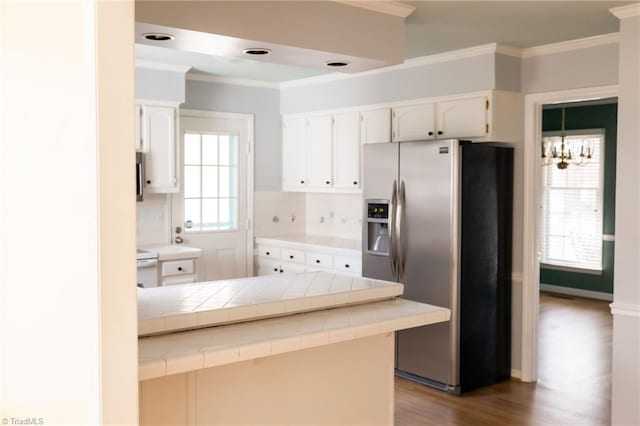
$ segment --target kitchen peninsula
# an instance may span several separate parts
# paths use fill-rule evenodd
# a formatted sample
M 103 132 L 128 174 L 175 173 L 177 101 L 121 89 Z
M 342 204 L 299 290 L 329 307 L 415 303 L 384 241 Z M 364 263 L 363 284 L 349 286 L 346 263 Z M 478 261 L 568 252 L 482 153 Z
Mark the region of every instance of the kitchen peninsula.
M 401 284 L 324 272 L 310 272 L 204 283 L 173 287 L 139 290 L 139 362 L 140 424 L 387 424 L 393 424 L 394 331 L 449 320 L 450 310 L 397 298 L 404 291 Z

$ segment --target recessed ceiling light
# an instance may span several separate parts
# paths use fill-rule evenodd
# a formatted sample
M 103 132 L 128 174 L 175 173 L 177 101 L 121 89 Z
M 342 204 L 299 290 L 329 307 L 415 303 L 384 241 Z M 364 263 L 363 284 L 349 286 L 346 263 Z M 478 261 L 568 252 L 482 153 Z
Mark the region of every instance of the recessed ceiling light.
M 271 49 L 261 48 L 250 48 L 243 50 L 243 53 L 250 55 L 266 55 L 271 53 Z
M 155 41 L 165 41 L 172 40 L 175 38 L 173 35 L 162 33 L 145 33 L 147 34 L 143 34 L 143 37 L 148 40 Z
M 329 67 L 345 67 L 349 65 L 349 62 L 343 61 L 330 61 L 325 63 L 325 65 Z

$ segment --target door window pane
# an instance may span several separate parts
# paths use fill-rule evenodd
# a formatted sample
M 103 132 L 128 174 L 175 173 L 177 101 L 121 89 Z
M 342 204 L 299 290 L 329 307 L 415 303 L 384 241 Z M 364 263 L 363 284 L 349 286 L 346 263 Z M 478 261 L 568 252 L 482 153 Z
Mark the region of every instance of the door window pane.
M 225 230 L 223 231 L 237 230 L 237 200 L 238 194 L 237 179 L 237 161 L 238 155 L 237 136 L 233 135 L 200 133 L 192 133 L 185 134 L 184 195 L 185 223 L 190 220 L 191 227 L 184 226 L 187 232 Z

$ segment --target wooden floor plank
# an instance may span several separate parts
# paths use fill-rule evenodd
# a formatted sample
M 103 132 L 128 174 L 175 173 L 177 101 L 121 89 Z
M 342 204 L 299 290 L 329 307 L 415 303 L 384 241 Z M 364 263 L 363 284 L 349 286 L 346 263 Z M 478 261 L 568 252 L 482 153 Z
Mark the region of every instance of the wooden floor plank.
M 540 297 L 538 383 L 532 384 L 511 380 L 457 397 L 401 378 L 396 378 L 395 385 L 396 396 L 395 424 L 399 426 L 428 425 L 476 426 L 515 425 L 610 425 L 610 396 L 612 319 L 607 302 L 587 299 L 562 297 L 541 293 Z

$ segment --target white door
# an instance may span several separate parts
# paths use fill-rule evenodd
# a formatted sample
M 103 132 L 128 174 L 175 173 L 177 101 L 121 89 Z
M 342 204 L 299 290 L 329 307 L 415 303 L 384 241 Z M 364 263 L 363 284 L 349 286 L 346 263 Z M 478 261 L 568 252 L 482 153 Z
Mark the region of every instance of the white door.
M 334 115 L 333 177 L 333 188 L 356 189 L 360 189 L 360 155 L 361 151 L 360 134 L 360 114 L 357 112 L 352 112 Z
M 307 166 L 309 181 L 309 186 L 322 189 L 331 188 L 332 182 L 332 139 L 333 135 L 332 126 L 332 115 L 325 115 L 327 116 L 308 117 L 307 142 Z
M 199 281 L 206 281 L 242 277 L 252 274 L 247 261 L 249 241 L 248 205 L 252 196 L 247 189 L 249 171 L 248 127 L 246 119 L 237 118 L 200 117 L 181 115 L 180 128 L 182 183 L 180 192 L 173 197 L 173 238 L 181 237 L 185 245 L 202 249 L 203 253 L 198 262 L 197 271 Z

